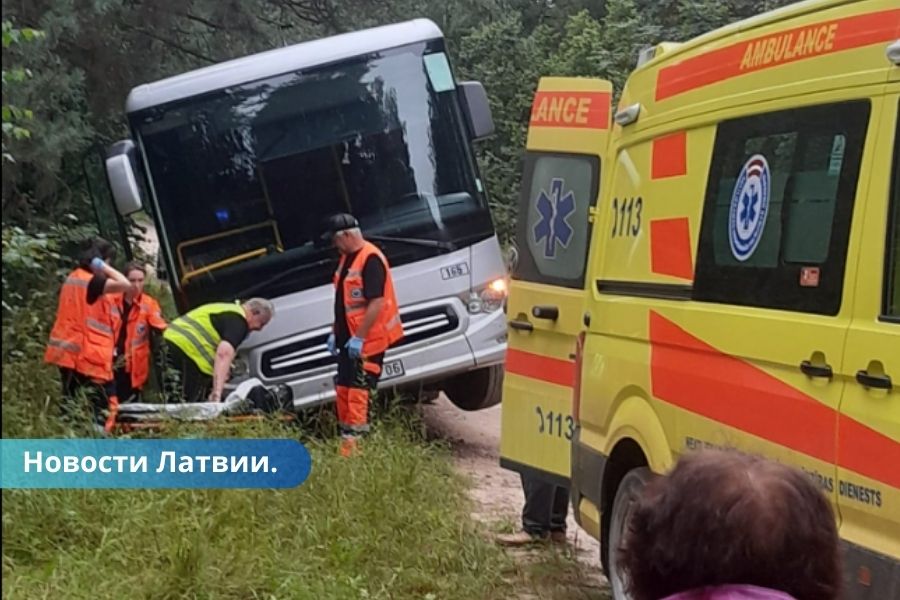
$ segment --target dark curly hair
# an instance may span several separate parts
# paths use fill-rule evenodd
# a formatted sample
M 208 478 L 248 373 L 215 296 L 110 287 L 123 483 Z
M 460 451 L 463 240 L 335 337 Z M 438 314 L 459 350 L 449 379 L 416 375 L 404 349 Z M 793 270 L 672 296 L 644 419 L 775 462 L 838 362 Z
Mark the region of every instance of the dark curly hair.
M 709 449 L 686 453 L 668 476 L 657 478 L 646 487 L 633 512 L 619 552 L 619 563 L 635 600 L 654 600 L 700 587 L 730 584 L 747 584 L 783 591 L 800 600 L 834 600 L 840 596 L 841 574 L 838 536 L 832 509 L 826 498 L 809 476 L 801 471 L 767 459 L 731 450 Z
M 98 257 L 107 262 L 114 261 L 117 254 L 117 249 L 113 244 L 102 238 L 98 237 L 85 240 L 81 244 L 81 250 L 79 254 L 78 261 L 79 266 L 90 271 L 92 258 Z

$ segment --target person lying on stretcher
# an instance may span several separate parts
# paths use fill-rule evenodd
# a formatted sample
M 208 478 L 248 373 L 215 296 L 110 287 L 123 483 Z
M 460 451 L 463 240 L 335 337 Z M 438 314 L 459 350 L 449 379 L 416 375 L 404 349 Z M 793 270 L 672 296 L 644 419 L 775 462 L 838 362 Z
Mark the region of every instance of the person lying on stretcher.
M 257 378 L 251 378 L 238 385 L 223 401 L 155 403 L 128 403 L 120 405 L 116 420 L 121 424 L 157 423 L 166 420 L 189 421 L 209 421 L 220 417 L 229 418 L 272 415 L 278 413 L 293 414 L 293 394 L 290 386 L 282 385 L 267 389 Z

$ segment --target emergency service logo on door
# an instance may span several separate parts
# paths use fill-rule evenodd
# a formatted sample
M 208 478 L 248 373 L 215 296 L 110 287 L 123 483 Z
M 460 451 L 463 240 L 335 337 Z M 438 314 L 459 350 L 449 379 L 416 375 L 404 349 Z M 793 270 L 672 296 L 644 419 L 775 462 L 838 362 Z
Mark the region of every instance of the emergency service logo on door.
M 746 261 L 753 255 L 759 244 L 765 228 L 768 211 L 771 185 L 769 166 L 764 156 L 756 153 L 743 165 L 732 194 L 729 215 L 729 241 L 732 254 L 740 262 Z
M 555 259 L 557 255 L 557 247 L 568 248 L 574 232 L 567 219 L 576 211 L 575 195 L 571 189 L 567 190 L 565 186 L 565 180 L 561 178 L 552 178 L 549 193 L 542 188 L 534 201 L 538 215 L 538 219 L 532 229 L 535 244 L 542 244 L 543 249 L 542 254 L 545 259 Z

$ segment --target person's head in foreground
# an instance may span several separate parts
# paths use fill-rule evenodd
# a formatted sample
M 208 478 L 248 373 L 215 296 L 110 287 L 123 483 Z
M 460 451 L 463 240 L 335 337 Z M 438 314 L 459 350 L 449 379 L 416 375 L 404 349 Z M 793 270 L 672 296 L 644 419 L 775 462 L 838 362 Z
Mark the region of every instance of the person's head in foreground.
M 703 450 L 685 454 L 668 476 L 657 478 L 646 487 L 635 508 L 617 558 L 634 600 L 789 600 L 833 600 L 839 597 L 841 583 L 838 539 L 833 512 L 825 496 L 808 475 L 796 469 L 763 458 L 729 450 Z

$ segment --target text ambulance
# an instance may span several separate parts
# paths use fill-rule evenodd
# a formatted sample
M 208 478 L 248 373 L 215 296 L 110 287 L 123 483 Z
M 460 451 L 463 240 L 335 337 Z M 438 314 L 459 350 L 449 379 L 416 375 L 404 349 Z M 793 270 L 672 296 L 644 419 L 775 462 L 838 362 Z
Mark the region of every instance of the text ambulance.
M 679 44 L 662 44 L 643 53 L 622 94 L 611 128 L 599 119 L 577 118 L 580 98 L 609 91 L 609 83 L 595 80 L 543 79 L 533 108 L 518 233 L 519 259 L 508 300 L 510 334 L 503 402 L 502 464 L 571 486 L 576 521 L 602 544 L 602 560 L 617 598 L 626 598 L 613 549 L 618 545 L 635 496 L 653 475 L 666 472 L 684 451 L 707 446 L 737 447 L 798 466 L 815 478 L 834 506 L 843 541 L 848 597 L 900 599 L 900 48 L 900 5 L 890 0 L 819 0 L 795 4 Z M 539 110 L 546 96 L 565 98 L 561 103 Z

